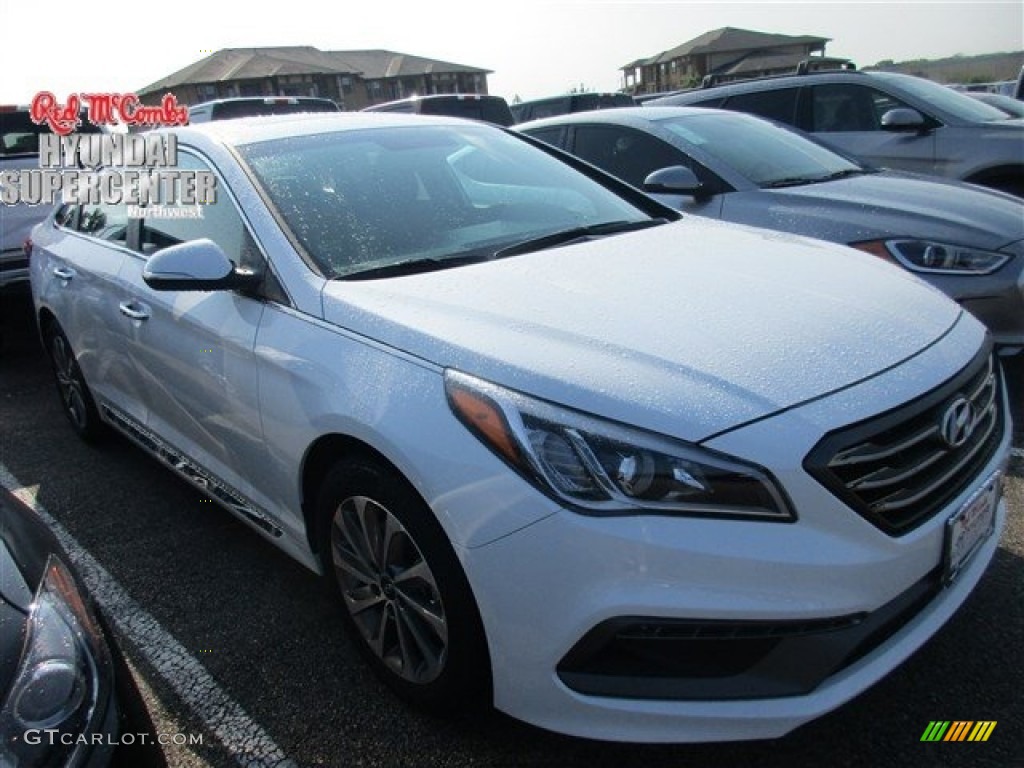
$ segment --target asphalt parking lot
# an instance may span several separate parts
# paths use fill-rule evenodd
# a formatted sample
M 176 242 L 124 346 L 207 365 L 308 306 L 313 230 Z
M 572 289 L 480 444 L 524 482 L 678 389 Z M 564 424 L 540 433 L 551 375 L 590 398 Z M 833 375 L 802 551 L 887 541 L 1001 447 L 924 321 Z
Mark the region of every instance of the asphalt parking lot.
M 586 741 L 547 733 L 491 712 L 445 721 L 400 705 L 376 680 L 343 635 L 340 618 L 315 577 L 122 439 L 91 448 L 76 440 L 60 411 L 48 364 L 35 338 L 27 305 L 4 298 L 8 321 L 0 361 L 0 482 L 17 486 L 58 524 L 113 622 L 159 733 L 201 737 L 202 744 L 168 745 L 163 752 L 170 766 L 294 765 L 299 766 L 559 766 L 612 766 L 679 767 L 715 764 L 751 766 L 1018 766 L 1024 751 L 1024 663 L 1024 462 L 1018 449 L 1024 445 L 1024 361 L 1016 361 L 1010 371 L 1018 455 L 1012 461 L 1006 488 L 1011 517 L 995 559 L 976 592 L 943 630 L 893 674 L 851 703 L 777 741 L 687 746 L 642 746 Z M 991 736 L 985 743 L 922 743 L 921 734 L 933 720 L 997 721 Z

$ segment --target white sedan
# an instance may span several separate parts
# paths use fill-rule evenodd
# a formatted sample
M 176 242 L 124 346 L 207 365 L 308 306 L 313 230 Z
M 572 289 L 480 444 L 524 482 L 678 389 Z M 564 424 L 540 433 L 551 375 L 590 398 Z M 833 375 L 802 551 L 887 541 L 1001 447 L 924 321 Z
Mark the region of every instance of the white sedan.
M 1006 513 L 999 480 L 1010 446 L 1006 399 L 985 327 L 940 293 L 874 257 L 819 241 L 680 216 L 631 188 L 540 144 L 495 127 L 449 119 L 345 114 L 220 122 L 178 131 L 179 169 L 215 174 L 217 199 L 189 210 L 145 209 L 131 219 L 124 205 L 64 205 L 32 234 L 31 279 L 38 320 L 71 425 L 86 439 L 116 428 L 329 582 L 368 661 L 401 696 L 434 709 L 488 701 L 511 715 L 552 730 L 596 738 L 638 741 L 697 741 L 775 737 L 842 704 L 884 676 L 936 632 L 971 592 L 994 554 Z

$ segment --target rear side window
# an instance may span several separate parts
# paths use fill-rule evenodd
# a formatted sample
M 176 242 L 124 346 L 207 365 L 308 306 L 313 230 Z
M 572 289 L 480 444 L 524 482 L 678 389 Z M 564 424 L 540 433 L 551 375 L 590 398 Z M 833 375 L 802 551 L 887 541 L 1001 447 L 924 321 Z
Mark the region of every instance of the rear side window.
M 798 88 L 787 88 L 741 94 L 727 98 L 722 106 L 729 110 L 748 113 L 775 120 L 792 125 L 796 125 L 796 108 Z M 701 106 L 711 106 L 709 103 Z
M 7 157 L 26 155 L 38 155 L 39 149 L 39 134 L 49 132 L 49 128 L 44 125 L 38 125 L 32 122 L 27 110 L 22 109 L 4 112 L 0 110 L 0 156 Z M 82 133 L 97 133 L 101 129 L 83 119 L 75 132 Z
M 122 204 L 113 205 L 104 203 L 81 206 L 78 222 L 78 231 L 96 238 L 120 244 L 126 244 L 129 222 L 126 205 Z M 71 219 L 65 217 L 66 222 Z
M 565 129 L 559 126 L 533 130 L 527 132 L 530 136 L 555 147 L 564 148 Z

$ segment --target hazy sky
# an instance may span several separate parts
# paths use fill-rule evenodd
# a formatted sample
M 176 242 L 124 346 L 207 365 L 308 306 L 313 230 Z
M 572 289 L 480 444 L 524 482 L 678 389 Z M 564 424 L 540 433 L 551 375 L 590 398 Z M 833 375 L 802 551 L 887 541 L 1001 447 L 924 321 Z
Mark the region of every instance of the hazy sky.
M 862 66 L 884 59 L 934 58 L 1024 49 L 1024 4 L 1023 0 L 936 2 L 792 2 L 592 1 L 396 0 L 322 3 L 311 0 L 290 0 L 268 4 L 217 4 L 215 0 L 131 3 L 76 3 L 67 9 L 17 0 L 0 0 L 0 41 L 3 53 L 0 69 L 0 104 L 27 103 L 38 90 L 52 90 L 62 101 L 70 92 L 133 92 L 221 48 L 304 44 L 326 49 L 384 48 L 494 70 L 488 81 L 492 94 L 528 99 L 560 93 L 581 84 L 591 89 L 613 90 L 621 86 L 619 66 L 678 45 L 709 30 L 727 26 L 792 35 L 831 37 L 826 53 L 851 58 Z

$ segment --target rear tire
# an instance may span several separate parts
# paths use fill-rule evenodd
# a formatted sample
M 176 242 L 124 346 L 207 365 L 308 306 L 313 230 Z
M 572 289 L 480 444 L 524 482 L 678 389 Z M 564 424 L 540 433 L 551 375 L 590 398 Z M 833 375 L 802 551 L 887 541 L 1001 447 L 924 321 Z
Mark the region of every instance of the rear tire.
M 325 578 L 341 604 L 343 618 L 357 647 L 380 678 L 402 698 L 416 705 L 449 712 L 479 704 L 490 695 L 490 669 L 482 625 L 469 584 L 447 537 L 431 511 L 402 476 L 383 464 L 363 457 L 339 461 L 326 476 L 317 498 L 318 542 Z
M 67 337 L 56 323 L 52 323 L 45 329 L 44 340 L 55 374 L 57 389 L 64 412 L 75 432 L 86 442 L 96 442 L 105 436 L 106 428 L 99 416 L 95 403 Z

